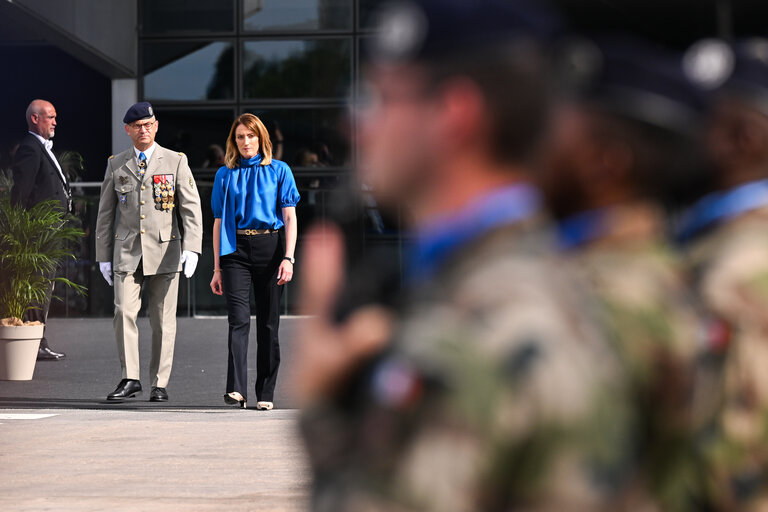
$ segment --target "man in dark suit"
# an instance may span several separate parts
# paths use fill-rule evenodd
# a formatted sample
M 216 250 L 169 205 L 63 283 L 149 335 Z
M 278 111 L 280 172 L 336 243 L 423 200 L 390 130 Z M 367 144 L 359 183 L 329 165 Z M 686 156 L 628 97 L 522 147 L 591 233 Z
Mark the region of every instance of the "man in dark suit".
M 65 213 L 71 211 L 71 195 L 69 185 L 61 167 L 52 151 L 52 142 L 57 124 L 56 119 L 56 111 L 53 105 L 48 101 L 36 99 L 27 107 L 26 116 L 29 131 L 20 144 L 15 154 L 12 167 L 14 184 L 11 193 L 12 202 L 28 209 L 40 202 L 48 200 L 57 200 Z M 44 303 L 26 313 L 24 320 L 46 322 L 52 291 L 51 289 Z M 41 340 L 38 356 L 38 360 L 58 360 L 64 358 L 66 354 L 52 351 L 45 336 Z

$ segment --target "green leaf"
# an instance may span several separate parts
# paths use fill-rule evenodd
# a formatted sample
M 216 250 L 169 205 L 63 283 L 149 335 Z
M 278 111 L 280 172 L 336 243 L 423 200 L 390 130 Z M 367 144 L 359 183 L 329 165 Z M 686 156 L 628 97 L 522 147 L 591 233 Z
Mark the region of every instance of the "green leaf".
M 43 302 L 56 281 L 73 289 L 76 293 L 85 294 L 86 288 L 67 279 L 50 277 L 66 259 L 75 259 L 70 246 L 84 236 L 84 232 L 72 225 L 72 218 L 59 210 L 57 201 L 48 201 L 42 202 L 27 210 L 20 206 L 11 204 L 9 194 L 0 193 L 0 317 L 21 317 L 27 311 L 34 308 L 34 304 Z M 0 190 L 4 183 L 0 179 Z

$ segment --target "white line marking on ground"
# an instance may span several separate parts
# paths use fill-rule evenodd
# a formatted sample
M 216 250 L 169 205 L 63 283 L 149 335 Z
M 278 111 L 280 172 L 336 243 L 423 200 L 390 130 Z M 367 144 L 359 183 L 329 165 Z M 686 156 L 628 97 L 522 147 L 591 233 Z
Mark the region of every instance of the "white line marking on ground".
M 58 416 L 58 414 L 35 414 L 19 413 L 17 414 L 0 414 L 0 420 L 34 420 L 43 419 L 51 417 Z

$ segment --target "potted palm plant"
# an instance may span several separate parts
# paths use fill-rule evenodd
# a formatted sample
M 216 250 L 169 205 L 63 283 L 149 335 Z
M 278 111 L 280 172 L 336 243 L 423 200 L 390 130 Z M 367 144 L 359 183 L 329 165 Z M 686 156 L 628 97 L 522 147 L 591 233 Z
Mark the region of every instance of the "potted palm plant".
M 0 380 L 32 380 L 39 344 L 43 334 L 43 325 L 25 324 L 22 320 L 24 313 L 38 303 L 42 303 L 55 282 L 63 283 L 81 293 L 86 292 L 83 287 L 64 278 L 51 277 L 63 259 L 74 258 L 67 246 L 84 235 L 82 230 L 67 224 L 67 216 L 57 208 L 56 201 L 42 202 L 28 210 L 11 203 L 9 194 L 0 192 Z M 10 187 L 0 187 L 8 191 Z

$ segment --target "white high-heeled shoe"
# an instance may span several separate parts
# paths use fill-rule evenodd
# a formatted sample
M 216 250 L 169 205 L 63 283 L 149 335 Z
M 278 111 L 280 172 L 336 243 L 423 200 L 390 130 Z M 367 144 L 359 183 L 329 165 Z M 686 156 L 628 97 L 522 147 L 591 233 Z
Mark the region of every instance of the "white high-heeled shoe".
M 257 402 L 257 409 L 260 410 L 271 410 L 275 407 L 274 406 L 273 402 L 264 401 L 261 401 Z

